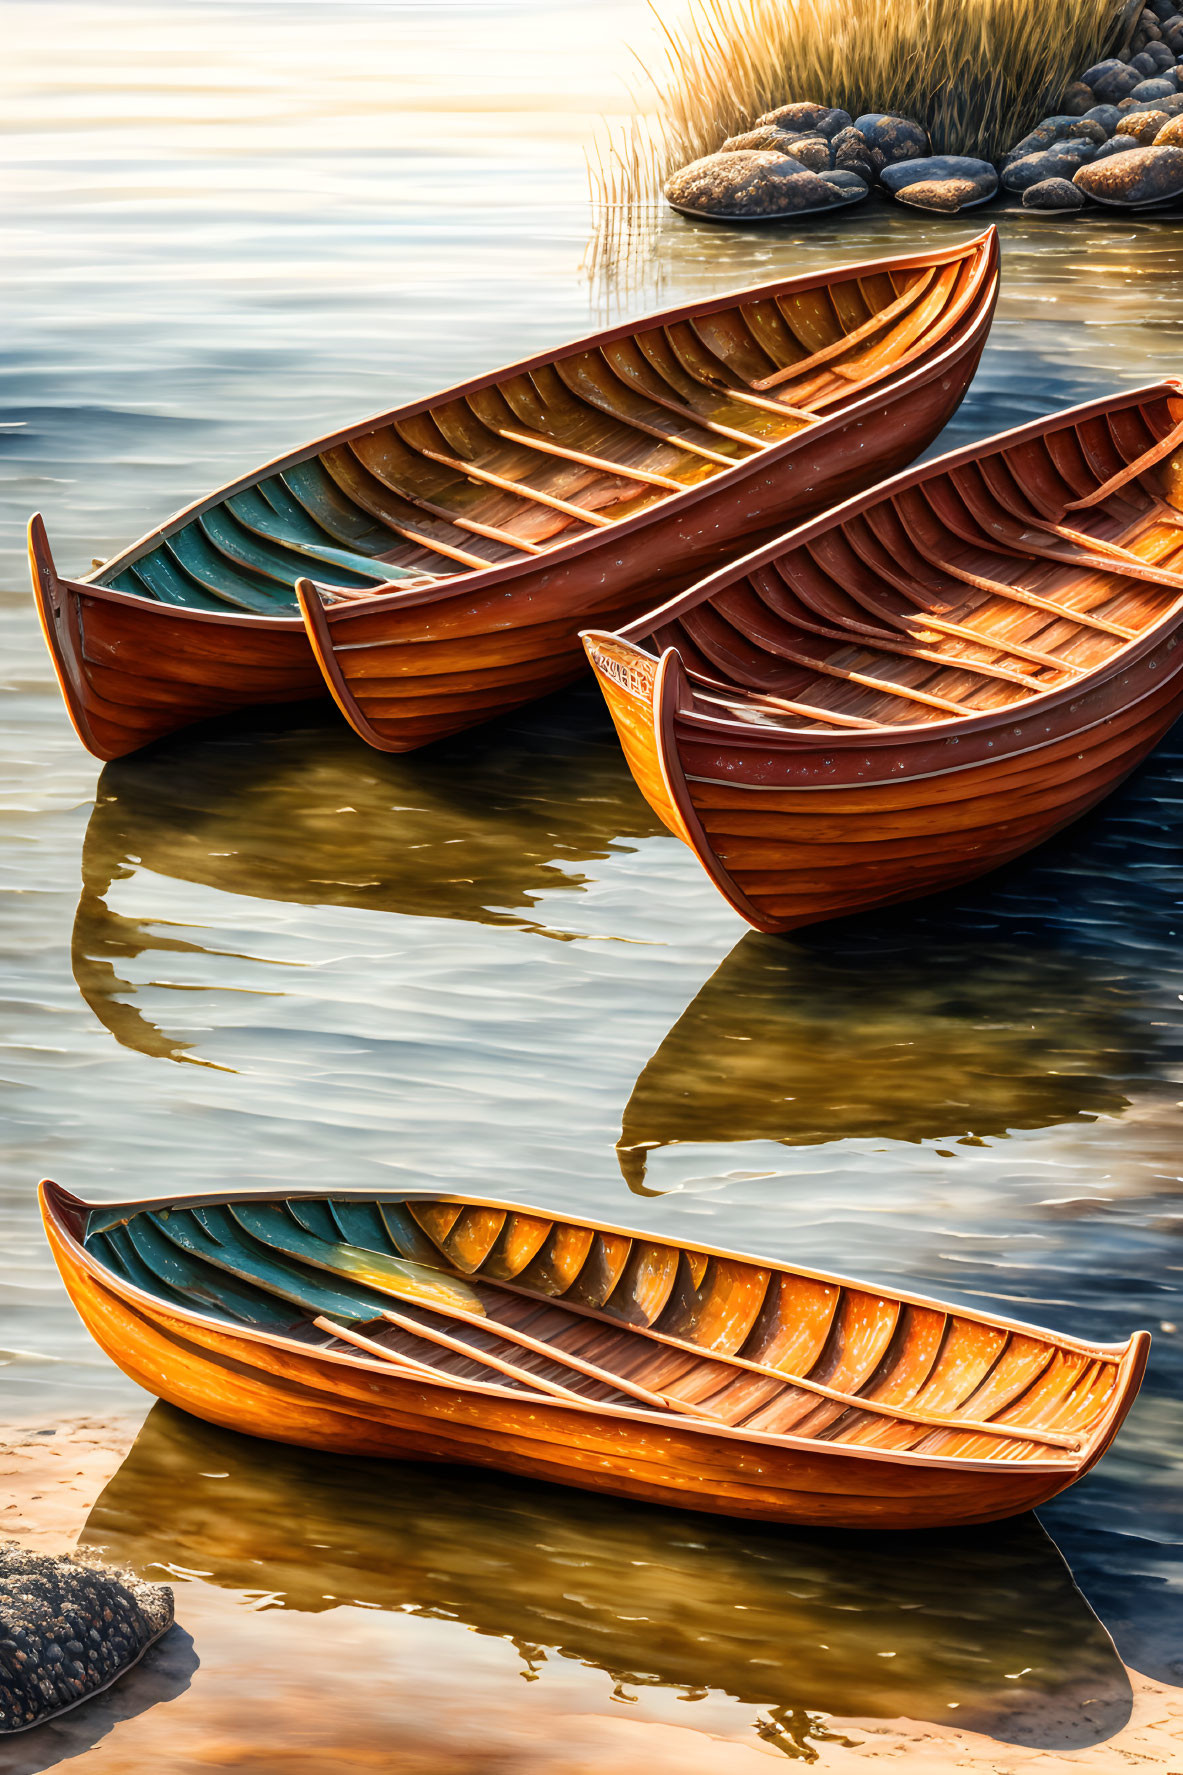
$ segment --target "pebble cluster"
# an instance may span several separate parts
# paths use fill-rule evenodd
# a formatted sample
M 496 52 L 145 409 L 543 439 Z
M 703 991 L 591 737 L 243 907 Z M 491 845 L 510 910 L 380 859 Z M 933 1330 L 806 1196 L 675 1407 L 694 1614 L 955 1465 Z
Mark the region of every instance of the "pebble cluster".
M 724 142 L 721 149 L 676 171 L 665 184 L 666 198 L 675 208 L 719 218 L 752 218 L 811 213 L 860 200 L 877 184 L 911 205 L 950 212 L 991 197 L 998 188 L 998 176 L 989 162 L 957 156 L 932 156 L 927 132 L 916 122 L 896 113 L 868 113 L 853 119 L 847 111 L 811 102 L 796 102 L 762 115 L 747 131 Z
M 1183 14 L 1175 9 L 1175 0 L 1151 0 L 1138 19 L 1128 60 L 1112 57 L 1095 64 L 1064 89 L 1060 113 L 1047 117 L 1009 151 L 1002 164 L 1002 187 L 1021 195 L 1024 207 L 1037 210 L 1077 211 L 1090 202 L 1126 207 L 1162 203 L 1183 195 Z
M 172 1590 L 63 1558 L 33 1554 L 10 1542 L 0 1548 L 0 1733 L 13 1733 L 43 1722 L 109 1685 L 167 1630 L 173 1620 Z
M 1060 112 L 1044 119 L 1004 156 L 999 170 L 987 160 L 933 153 L 923 126 L 897 113 L 868 113 L 853 119 L 846 111 L 814 102 L 789 103 L 756 119 L 750 129 L 725 141 L 719 150 L 676 171 L 666 183 L 665 196 L 676 209 L 719 219 L 758 219 L 814 213 L 860 201 L 876 186 L 904 205 L 947 214 L 987 201 L 1002 187 L 1032 211 L 1071 213 L 1091 203 L 1127 207 L 1159 204 L 1183 196 L 1183 12 L 1175 10 L 1176 0 L 1150 0 L 1137 20 L 1127 61 L 1113 56 L 1092 66 L 1064 89 Z

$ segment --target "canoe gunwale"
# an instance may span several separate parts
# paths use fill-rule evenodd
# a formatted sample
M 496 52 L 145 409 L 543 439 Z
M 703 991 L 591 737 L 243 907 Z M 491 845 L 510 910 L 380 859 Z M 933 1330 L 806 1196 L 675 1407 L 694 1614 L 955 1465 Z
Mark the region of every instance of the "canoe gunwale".
M 1070 710 L 1088 692 L 1104 687 L 1116 674 L 1140 663 L 1165 638 L 1170 651 L 1177 641 L 1168 638 L 1171 628 L 1183 628 L 1183 602 L 1180 598 L 1138 642 L 1138 652 L 1125 651 L 1066 686 L 1021 705 L 973 714 L 944 724 L 920 723 L 845 731 L 766 729 L 681 708 L 676 716 L 702 734 L 704 744 L 717 736 L 722 742 L 741 741 L 747 749 L 799 754 L 820 750 L 835 751 L 840 739 L 848 752 L 873 741 L 877 749 L 899 737 L 941 744 L 1015 724 L 1068 704 Z M 976 759 L 960 759 L 944 767 L 882 777 L 859 777 L 853 782 L 758 782 L 739 775 L 713 777 L 687 771 L 685 780 L 742 788 L 755 793 L 830 793 L 846 788 L 869 789 L 918 782 L 995 766 L 1001 757 L 1018 758 L 1072 740 L 1112 721 L 1110 712 L 1029 745 L 1008 747 L 1005 753 Z M 640 656 L 661 666 L 671 656 L 677 661 L 688 683 L 690 675 L 675 645 L 658 657 L 638 648 Z M 1123 710 L 1133 709 L 1157 694 L 1158 684 L 1121 704 Z M 619 636 L 602 631 L 583 632 L 591 645 L 606 639 L 622 646 Z
M 611 640 L 656 663 L 662 656 L 644 644 L 656 629 L 715 597 L 719 592 L 782 555 L 838 528 L 863 512 L 948 471 L 1048 434 L 1051 420 L 1074 423 L 1160 398 L 1183 398 L 1183 380 L 1173 378 L 1084 404 L 983 440 L 911 468 L 839 504 L 705 578 L 685 592 L 615 632 L 590 630 L 583 632 L 588 641 Z M 687 711 L 685 719 L 706 736 L 743 737 L 748 745 L 771 751 L 848 750 L 891 747 L 913 737 L 935 744 L 1038 717 L 1052 709 L 1072 704 L 1122 670 L 1138 664 L 1183 619 L 1183 599 L 1181 595 L 1146 629 L 1097 666 L 1024 702 L 935 722 L 886 723 L 857 729 L 777 726 L 760 727 L 700 710 Z M 950 771 L 976 767 L 959 763 L 949 767 Z M 737 685 L 733 694 L 742 701 L 746 693 Z
M 645 330 L 787 294 L 803 293 L 832 283 L 837 276 L 859 277 L 881 271 L 904 271 L 963 260 L 974 265 L 975 283 L 949 342 L 935 358 L 922 361 L 899 381 L 878 383 L 852 402 L 842 403 L 797 432 L 647 510 L 544 551 L 542 555 L 442 577 L 417 590 L 385 592 L 333 607 L 334 622 L 392 604 L 402 609 L 476 591 L 570 560 L 652 523 L 655 515 L 688 509 L 710 492 L 742 483 L 745 470 L 760 468 L 819 436 L 891 391 L 907 390 L 976 341 L 980 327 L 989 325 L 998 288 L 999 251 L 993 227 L 959 245 L 836 266 L 652 313 L 514 363 L 358 421 L 270 461 L 184 507 L 73 584 L 89 592 L 141 605 L 152 602 L 98 583 L 99 577 L 117 574 L 205 512 L 267 478 L 320 456 L 324 451 L 493 386 L 511 376 L 525 374 Z M 252 620 L 250 615 L 229 609 L 223 612 L 191 612 L 218 622 Z M 252 618 L 267 623 L 301 620 L 294 618 Z
M 992 1314 L 823 1272 L 785 1266 L 696 1242 L 671 1241 L 679 1249 L 724 1257 L 946 1313 L 959 1312 L 977 1322 L 1043 1339 L 1058 1349 L 1113 1363 L 1117 1369 L 1111 1403 L 1074 1455 L 1063 1458 L 1038 1457 L 1020 1462 L 933 1455 L 755 1431 L 672 1412 L 573 1399 L 529 1399 L 532 1411 L 564 1411 L 649 1425 L 812 1455 L 822 1452 L 926 1469 L 998 1475 L 1007 1472 L 1062 1478 L 1068 1485 L 1099 1460 L 1120 1427 L 1139 1385 L 1150 1341 L 1149 1333 L 1137 1330 L 1122 1344 L 1100 1345 Z M 85 1245 L 85 1217 L 106 1211 L 131 1217 L 140 1212 L 242 1203 L 280 1203 L 353 1197 L 369 1202 L 429 1200 L 533 1214 L 538 1210 L 495 1198 L 432 1190 L 381 1193 L 355 1190 L 217 1193 L 104 1204 L 89 1204 L 46 1178 L 38 1189 L 47 1230 L 65 1245 L 74 1261 L 97 1283 L 123 1299 L 134 1310 L 150 1309 L 151 1313 L 310 1359 L 360 1367 L 385 1379 L 463 1391 L 469 1383 L 452 1376 L 400 1375 L 391 1363 L 356 1352 L 334 1351 L 277 1333 L 235 1324 L 162 1299 L 109 1270 Z M 595 1220 L 556 1214 L 564 1223 L 632 1238 L 654 1236 Z M 491 1392 L 521 1405 L 525 1394 L 482 1381 L 475 1389 L 483 1397 Z M 621 1324 L 612 1315 L 590 1308 L 587 1315 L 609 1325 Z M 548 1297 L 498 1284 L 544 1302 Z M 710 1361 L 713 1351 L 703 1346 L 702 1359 Z

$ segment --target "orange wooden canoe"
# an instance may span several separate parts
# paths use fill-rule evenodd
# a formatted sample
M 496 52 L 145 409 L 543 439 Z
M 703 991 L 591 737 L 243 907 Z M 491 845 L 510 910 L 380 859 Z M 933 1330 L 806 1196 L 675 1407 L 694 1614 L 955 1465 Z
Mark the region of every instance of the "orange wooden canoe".
M 757 929 L 780 931 L 953 887 L 1027 851 L 1092 807 L 1149 753 L 1183 707 L 1183 383 L 1169 381 L 1057 414 L 911 470 L 751 553 L 617 634 L 588 633 L 584 640 L 639 787 L 670 830 L 689 844 L 724 897 Z
M 114 758 L 182 726 L 250 704 L 298 700 L 325 689 L 296 601 L 332 693 L 359 732 L 382 749 L 405 751 L 548 693 L 586 669 L 577 632 L 591 621 L 615 627 L 724 558 L 738 536 L 766 534 L 912 459 L 939 431 L 960 402 L 983 350 L 998 287 L 998 246 L 993 230 L 961 246 L 810 274 L 667 311 L 493 373 L 324 437 L 193 504 L 80 581 L 57 574 L 40 517 L 29 526 L 32 573 L 46 638 L 76 731 L 96 756 Z
M 458 1461 L 721 1514 L 841 1527 L 914 1528 L 993 1521 L 1043 1503 L 1092 1467 L 1115 1436 L 1140 1384 L 1150 1338 L 1138 1331 L 1121 1345 L 1098 1345 L 931 1300 L 755 1258 L 481 1198 L 440 1194 L 206 1196 L 91 1206 L 49 1181 L 40 1193 L 48 1239 L 72 1299 L 92 1335 L 128 1375 L 150 1391 L 212 1422 L 266 1437 L 345 1453 Z

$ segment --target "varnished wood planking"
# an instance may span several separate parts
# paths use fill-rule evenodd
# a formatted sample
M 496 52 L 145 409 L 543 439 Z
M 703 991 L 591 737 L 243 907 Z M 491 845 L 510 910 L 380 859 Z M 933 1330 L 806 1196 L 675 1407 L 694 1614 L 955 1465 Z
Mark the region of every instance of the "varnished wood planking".
M 592 632 L 584 639 L 637 781 L 657 814 L 694 849 L 720 891 L 757 928 L 779 931 L 953 887 L 1032 848 L 1095 805 L 1141 761 L 1183 710 L 1183 515 L 1173 505 L 1183 453 L 1183 388 L 1168 382 L 1044 420 L 905 474 L 747 557 L 615 636 Z
M 1088 1468 L 1111 1441 L 1139 1384 L 1147 1336 L 1102 1348 L 932 1302 L 593 1223 L 559 1222 L 510 1204 L 467 1198 L 382 1199 L 237 1196 L 199 1198 L 89 1208 L 49 1183 L 41 1192 L 48 1238 L 72 1298 L 95 1337 L 139 1384 L 212 1421 L 270 1437 L 349 1453 L 466 1461 L 639 1498 L 738 1515 L 839 1526 L 911 1527 L 990 1520 L 1040 1503 Z M 372 1288 L 398 1293 L 411 1249 L 413 1277 L 438 1275 L 440 1287 L 474 1289 L 479 1314 L 419 1304 L 383 1335 Z M 301 1314 L 325 1286 L 354 1290 L 360 1348 Z M 525 1365 L 520 1383 L 482 1364 L 479 1352 L 499 1349 Z M 422 1341 L 449 1321 L 473 1360 Z M 566 1375 L 582 1396 L 558 1398 L 537 1389 L 545 1376 Z M 669 1395 L 669 1409 L 642 1403 L 647 1386 Z M 280 1306 L 278 1330 L 250 1302 Z M 593 1368 L 563 1368 L 568 1351 Z M 641 1395 L 614 1391 L 613 1374 Z
M 735 534 L 751 538 L 866 482 L 869 473 L 903 463 L 934 435 L 961 397 L 982 348 L 997 288 L 997 251 L 992 232 L 965 246 L 804 277 L 649 317 L 338 432 L 194 504 L 79 582 L 58 575 L 39 519 L 29 532 L 34 580 L 48 643 L 71 716 L 83 741 L 102 757 L 116 756 L 187 723 L 253 703 L 301 699 L 317 691 L 322 673 L 344 714 L 375 746 L 404 751 L 549 693 L 586 668 L 576 631 L 591 621 L 617 627 L 718 560 Z M 803 379 L 791 373 L 820 325 L 828 357 Z M 904 319 L 872 325 L 873 350 L 851 339 L 876 302 Z M 753 371 L 789 367 L 786 386 L 754 392 Z M 826 290 L 863 292 L 832 306 Z

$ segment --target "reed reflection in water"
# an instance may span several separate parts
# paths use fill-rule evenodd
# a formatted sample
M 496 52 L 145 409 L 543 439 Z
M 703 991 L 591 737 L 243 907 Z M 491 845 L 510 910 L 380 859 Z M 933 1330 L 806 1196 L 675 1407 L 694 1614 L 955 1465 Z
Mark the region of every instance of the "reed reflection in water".
M 1023 1744 L 1062 1748 L 1094 1743 L 1118 1730 L 1129 1710 L 1128 1681 L 1109 1639 L 1076 1588 L 1056 1547 L 1031 1515 L 981 1531 L 910 1537 L 806 1534 L 624 1503 L 486 1474 L 398 1464 L 341 1461 L 236 1436 L 157 1405 L 128 1457 L 90 1513 L 83 1540 L 149 1576 L 179 1578 L 178 1613 L 183 1619 L 194 1580 L 227 1593 L 227 1604 L 319 1614 L 348 1607 L 433 1618 L 453 1624 L 442 1643 L 456 1692 L 465 1692 L 472 1731 L 479 1733 L 486 1677 L 469 1631 L 515 1647 L 523 1679 L 546 1687 L 566 1662 L 600 1674 L 585 1690 L 593 1712 L 636 1695 L 736 1706 L 708 1729 L 755 1733 L 770 1747 L 810 1761 L 831 1717 L 947 1721 Z M 310 1682 L 309 1704 L 325 1707 L 333 1689 L 336 1634 L 319 1633 L 316 1670 L 286 1674 Z

